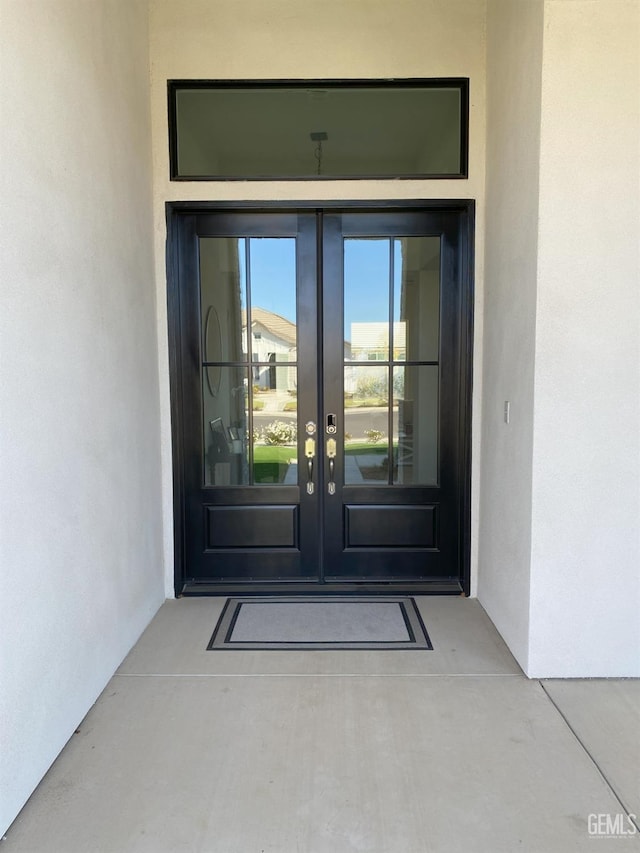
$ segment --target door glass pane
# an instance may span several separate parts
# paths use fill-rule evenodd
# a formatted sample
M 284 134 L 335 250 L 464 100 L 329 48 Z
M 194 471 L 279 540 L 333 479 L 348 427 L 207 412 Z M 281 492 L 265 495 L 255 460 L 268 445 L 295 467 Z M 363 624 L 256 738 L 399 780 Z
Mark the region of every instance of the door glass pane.
M 270 386 L 267 390 L 254 382 L 253 391 L 253 482 L 258 485 L 298 484 L 297 459 L 297 400 L 296 396 L 297 376 L 296 368 L 284 365 L 265 368 L 271 373 Z
M 202 395 L 203 399 L 204 486 L 250 485 L 249 432 L 249 393 L 246 368 L 238 367 L 203 367 Z M 254 386 L 251 390 L 253 430 L 252 440 L 254 484 L 297 484 L 297 402 L 294 388 L 296 381 L 296 367 L 279 366 L 274 368 L 276 375 L 276 387 L 263 391 Z
M 345 239 L 344 244 L 344 322 L 345 360 L 376 361 L 389 360 L 389 298 L 390 276 L 390 241 L 386 239 Z M 325 318 L 325 322 L 331 322 L 331 318 Z
M 389 480 L 388 366 L 383 365 L 375 367 L 359 366 L 345 366 L 344 390 L 345 457 L 344 457 L 345 483 L 352 485 L 366 483 L 386 484 Z
M 203 438 L 204 476 L 204 486 L 218 486 L 249 484 L 248 431 L 248 369 L 244 367 L 215 366 L 202 368 Z
M 204 362 L 246 361 L 246 336 L 244 331 L 246 307 L 245 240 L 234 238 L 200 238 L 199 244 L 200 264 L 200 281 L 202 356 Z
M 252 360 L 262 362 L 287 362 L 296 360 L 296 241 L 292 238 L 250 238 L 249 243 L 249 271 L 251 311 L 251 334 Z
M 201 238 L 200 243 L 200 271 L 202 358 L 203 462 L 205 486 L 297 483 L 296 446 L 297 407 L 296 320 L 296 241 L 292 238 Z M 233 362 L 246 362 L 250 352 L 252 365 L 244 367 Z M 247 316 L 251 324 L 251 333 L 247 334 Z
M 394 239 L 394 359 L 400 361 L 438 361 L 439 345 L 440 283 L 440 237 L 405 237 Z
M 394 483 L 432 485 L 438 483 L 438 420 L 439 366 L 418 366 L 395 366 L 393 373 L 394 398 L 393 409 Z

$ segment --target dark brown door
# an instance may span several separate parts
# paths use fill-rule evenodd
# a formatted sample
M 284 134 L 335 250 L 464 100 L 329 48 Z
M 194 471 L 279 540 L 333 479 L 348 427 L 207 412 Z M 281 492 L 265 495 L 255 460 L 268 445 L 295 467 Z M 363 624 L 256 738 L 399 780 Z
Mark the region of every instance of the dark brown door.
M 454 211 L 315 211 L 221 212 L 178 216 L 176 280 L 176 370 L 174 378 L 178 550 L 180 592 L 201 592 L 244 588 L 300 591 L 361 589 L 454 590 L 462 588 L 466 536 L 468 309 L 460 212 Z

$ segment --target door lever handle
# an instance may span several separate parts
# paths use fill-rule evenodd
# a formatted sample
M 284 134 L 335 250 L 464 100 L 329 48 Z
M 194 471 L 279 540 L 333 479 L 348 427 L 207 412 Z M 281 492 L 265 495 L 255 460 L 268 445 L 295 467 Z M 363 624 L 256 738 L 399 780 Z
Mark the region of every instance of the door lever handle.
M 315 441 L 312 437 L 305 440 L 305 455 L 307 459 L 307 487 L 306 485 L 307 494 L 311 495 L 314 493 L 313 470 L 313 465 L 315 454 Z
M 326 444 L 326 450 L 329 463 L 329 472 L 328 491 L 329 495 L 334 495 L 336 491 L 335 476 L 335 459 L 337 451 L 337 441 L 333 438 L 328 438 Z
M 311 495 L 314 491 L 313 474 L 313 458 L 308 458 L 307 462 L 308 472 L 307 493 Z

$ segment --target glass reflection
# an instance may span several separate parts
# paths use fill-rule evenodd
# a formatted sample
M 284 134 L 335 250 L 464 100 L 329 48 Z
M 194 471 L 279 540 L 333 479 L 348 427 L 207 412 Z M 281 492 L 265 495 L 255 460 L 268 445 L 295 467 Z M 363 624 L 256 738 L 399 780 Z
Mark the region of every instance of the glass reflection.
M 291 372 L 295 383 L 295 367 L 276 367 L 276 387 L 264 389 L 255 386 L 248 388 L 248 368 L 223 366 L 217 368 L 219 379 L 215 395 L 206 374 L 207 368 L 202 370 L 204 486 L 227 486 L 255 484 L 297 484 L 297 392 L 288 390 Z M 249 401 L 250 397 L 253 426 L 251 440 L 249 436 Z M 252 479 L 249 447 L 252 443 Z M 278 384 L 278 379 L 284 379 L 284 383 Z
M 204 486 L 224 486 L 249 484 L 248 443 L 248 370 L 244 367 L 221 367 L 215 368 L 216 384 L 212 383 L 208 375 L 208 369 L 204 367 L 202 377 L 203 439 Z
M 393 441 L 395 461 L 393 483 L 433 485 L 438 483 L 438 416 L 439 394 L 439 367 L 430 366 L 405 366 L 395 367 L 393 373 L 394 398 Z
M 366 483 L 385 484 L 389 482 L 388 393 L 388 368 L 384 366 L 375 367 L 361 366 L 346 366 L 344 372 L 344 409 L 345 439 L 344 474 L 345 483 L 352 485 Z
M 199 85 L 182 84 L 174 90 L 176 121 L 171 143 L 177 156 L 176 168 L 180 177 L 286 178 L 305 177 L 377 177 L 461 175 L 466 165 L 461 159 L 462 137 L 466 130 L 463 118 L 465 85 L 458 82 L 440 82 L 425 86 L 377 85 L 350 87 L 338 82 L 324 83 L 320 87 L 303 83 L 253 87 L 249 84 Z M 320 154 L 311 133 L 325 128 L 329 130 Z
M 263 485 L 295 485 L 298 481 L 297 458 L 297 397 L 295 389 L 297 383 L 296 368 L 284 365 L 268 369 L 273 371 L 273 383 L 268 387 L 253 385 L 253 483 Z
M 437 361 L 439 352 L 440 280 L 440 237 L 406 237 L 394 239 L 394 361 Z
M 246 361 L 246 336 L 243 331 L 246 320 L 246 293 L 245 238 L 200 238 L 199 244 L 200 264 L 200 293 L 202 348 L 203 362 Z
M 345 359 L 365 361 L 383 361 L 389 358 L 389 294 L 390 272 L 390 241 L 386 239 L 345 239 L 344 244 L 344 339 L 350 343 L 350 354 L 345 354 Z
M 296 360 L 297 331 L 296 326 L 296 244 L 295 238 L 250 238 L 249 243 L 249 260 L 251 303 L 251 340 L 252 360 L 262 362 L 290 362 Z

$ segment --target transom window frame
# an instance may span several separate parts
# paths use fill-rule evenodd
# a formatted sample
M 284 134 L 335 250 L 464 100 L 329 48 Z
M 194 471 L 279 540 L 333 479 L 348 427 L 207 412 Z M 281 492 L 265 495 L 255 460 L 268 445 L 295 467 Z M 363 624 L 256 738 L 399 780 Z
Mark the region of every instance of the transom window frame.
M 285 181 L 386 180 L 465 180 L 469 178 L 469 77 L 448 77 L 444 78 L 328 79 L 207 79 L 176 79 L 167 81 L 168 97 L 169 158 L 170 182 L 226 182 L 251 181 L 262 182 Z M 373 174 L 351 175 L 280 175 L 268 176 L 238 175 L 179 175 L 178 152 L 177 91 L 184 88 L 197 89 L 292 89 L 321 89 L 438 88 L 456 88 L 460 93 L 460 171 L 453 173 L 422 173 L 389 175 Z

